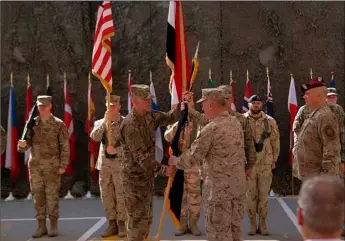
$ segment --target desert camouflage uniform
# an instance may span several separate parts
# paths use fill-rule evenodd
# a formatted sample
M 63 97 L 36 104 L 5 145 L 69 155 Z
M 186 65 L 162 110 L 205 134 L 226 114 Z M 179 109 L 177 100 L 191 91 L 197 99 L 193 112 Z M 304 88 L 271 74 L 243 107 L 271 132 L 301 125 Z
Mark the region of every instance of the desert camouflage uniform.
M 156 111 L 151 111 L 143 115 L 139 115 L 133 107 L 130 113 L 126 116 L 121 125 L 119 139 L 123 145 L 125 158 L 122 163 L 123 181 L 125 193 L 125 205 L 128 218 L 127 236 L 129 241 L 143 241 L 148 237 L 152 222 L 152 210 L 154 187 L 154 178 L 155 174 L 159 174 L 165 176 L 166 171 L 166 167 L 155 160 L 155 131 L 158 126 L 166 126 L 177 121 L 180 114 L 179 104 L 174 109 L 167 113 Z M 131 90 L 131 94 L 146 99 L 152 98 L 149 91 L 149 86 L 143 85 L 132 85 Z
M 300 109 L 296 117 L 294 124 L 295 140 L 293 152 L 294 156 L 293 167 L 294 176 L 302 181 L 309 177 L 325 172 L 338 176 L 339 174 L 339 165 L 341 161 L 340 153 L 341 149 L 339 133 L 339 123 L 329 107 L 329 104 L 324 104 L 318 109 L 311 111 L 307 108 L 306 112 Z
M 345 125 L 344 120 L 345 122 L 345 116 L 343 108 L 339 105 L 338 104 L 328 103 L 327 105 L 335 116 L 339 124 L 340 135 L 341 151 L 341 162 L 345 163 Z M 305 105 L 299 109 L 294 122 L 293 128 L 295 139 L 296 139 L 301 130 L 301 128 L 305 120 L 308 119 L 309 114 L 311 114 L 312 110 Z
M 18 148 L 19 152 L 24 152 L 31 147 L 31 154 L 28 162 L 29 170 L 29 176 L 31 191 L 33 196 L 36 212 L 36 218 L 39 222 L 39 228 L 36 234 L 43 234 L 47 233 L 45 225 L 46 215 L 46 210 L 48 210 L 50 221 L 56 223 L 59 216 L 59 199 L 60 175 L 57 173 L 59 168 L 66 169 L 69 162 L 69 157 L 70 153 L 69 146 L 69 138 L 67 129 L 63 121 L 53 115 L 46 121 L 42 121 L 40 117 L 34 118 L 35 124 L 32 131 L 28 131 L 27 148 Z M 58 235 L 54 233 L 52 236 Z
M 176 235 L 182 235 L 188 231 L 187 218 L 189 212 L 189 225 L 191 230 L 194 235 L 200 235 L 200 232 L 196 226 L 197 222 L 200 217 L 201 203 L 201 194 L 200 183 L 201 181 L 198 167 L 195 162 L 190 168 L 184 170 L 184 187 L 180 218 L 181 228 Z M 185 128 L 188 134 L 184 130 L 181 134 L 179 142 L 180 146 L 180 150 L 183 152 L 187 150 L 191 145 L 194 141 L 196 137 L 198 128 L 197 123 L 189 120 Z M 173 139 L 177 129 L 178 121 L 172 125 L 167 127 L 165 134 L 165 140 L 171 143 Z M 189 207 L 187 204 L 187 195 L 188 197 Z
M 101 196 L 107 219 L 109 220 L 109 229 L 103 235 L 104 237 L 111 236 L 111 233 L 118 234 L 118 227 L 120 231 L 119 237 L 122 233 L 125 232 L 125 227 L 126 215 L 124 203 L 124 193 L 122 181 L 121 167 L 121 163 L 123 159 L 123 152 L 122 147 L 117 147 L 117 156 L 113 158 L 107 158 L 105 152 L 108 145 L 108 129 L 107 122 L 102 118 L 96 122 L 90 136 L 94 141 L 102 141 L 96 166 L 99 171 L 99 181 Z M 119 132 L 120 125 L 124 117 L 120 116 L 119 121 L 111 121 L 111 135 L 112 141 L 114 144 Z
M 261 234 L 269 235 L 265 222 L 268 212 L 268 193 L 270 189 L 272 180 L 272 164 L 277 162 L 280 150 L 280 137 L 278 127 L 275 120 L 271 117 L 263 112 L 261 112 L 261 118 L 255 119 L 250 116 L 250 112 L 248 112 L 243 115 L 248 119 L 252 133 L 252 140 L 255 142 L 259 142 L 260 138 L 264 131 L 265 125 L 265 120 L 267 120 L 269 137 L 264 140 L 263 144 L 263 148 L 261 152 L 256 152 L 256 163 L 252 169 L 248 179 L 248 198 L 247 203 L 248 215 L 250 219 L 250 229 L 249 234 L 253 235 L 257 232 L 256 215 L 258 212 L 259 216 L 259 230 Z
M 241 114 L 237 112 L 235 112 L 231 109 L 228 109 L 230 116 L 234 116 L 240 122 L 244 135 L 244 149 L 245 147 L 246 170 L 254 166 L 254 165 L 256 161 L 256 153 L 253 140 L 252 139 L 252 132 L 247 119 Z M 189 109 L 189 114 L 191 118 L 197 122 L 200 127 L 202 127 L 209 123 L 205 115 L 199 112 L 194 109 Z
M 225 111 L 215 118 L 201 130 L 200 134 L 189 150 L 181 155 L 180 162 L 176 165 L 180 169 L 190 168 L 192 163 L 196 163 L 203 171 L 204 177 L 203 206 L 205 214 L 205 223 L 207 239 L 211 241 L 238 241 L 242 240 L 241 223 L 244 213 L 245 197 L 245 160 L 243 131 L 239 122 L 235 117 L 230 116 L 228 112 Z
M 6 132 L 2 126 L 0 126 L 1 142 L 1 153 L 0 155 L 3 155 L 5 153 L 6 149 Z

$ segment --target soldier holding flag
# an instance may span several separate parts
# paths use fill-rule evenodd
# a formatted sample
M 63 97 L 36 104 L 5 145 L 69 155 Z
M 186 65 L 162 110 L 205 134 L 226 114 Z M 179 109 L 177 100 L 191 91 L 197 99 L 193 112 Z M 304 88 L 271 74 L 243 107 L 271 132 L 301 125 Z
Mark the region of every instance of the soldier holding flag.
M 31 154 L 28 162 L 29 170 L 29 175 L 31 191 L 33 195 L 36 212 L 36 218 L 38 222 L 38 227 L 36 231 L 31 237 L 36 238 L 47 235 L 46 220 L 46 208 L 50 219 L 50 229 L 47 236 L 53 237 L 58 235 L 57 222 L 59 215 L 59 191 L 61 174 L 64 173 L 69 161 L 69 150 L 68 131 L 63 121 L 51 114 L 52 103 L 52 97 L 41 95 L 37 97 L 37 101 L 39 116 L 32 120 L 33 115 L 28 121 L 33 121 L 34 124 L 32 128 L 28 130 L 27 136 L 24 140 L 19 140 L 18 145 L 18 150 L 23 153 L 31 147 Z

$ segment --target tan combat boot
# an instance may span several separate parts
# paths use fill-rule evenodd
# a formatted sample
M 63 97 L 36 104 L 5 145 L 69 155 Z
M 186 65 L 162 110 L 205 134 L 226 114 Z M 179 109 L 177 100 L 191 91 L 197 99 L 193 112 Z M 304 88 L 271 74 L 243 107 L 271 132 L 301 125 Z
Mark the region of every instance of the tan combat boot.
M 262 235 L 266 236 L 270 235 L 270 233 L 267 228 L 265 220 L 267 218 L 263 217 L 260 216 L 259 223 L 259 231 L 261 234 Z
M 46 220 L 44 219 L 40 219 L 36 220 L 38 221 L 38 227 L 34 234 L 33 233 L 32 238 L 37 238 L 41 237 L 45 235 L 47 235 Z
M 109 220 L 109 223 L 107 228 L 101 235 L 101 237 L 109 237 L 113 235 L 117 235 L 118 233 L 118 227 L 116 221 L 117 220 Z
M 125 223 L 124 221 L 120 221 L 119 219 L 118 224 L 118 234 L 117 236 L 121 238 L 126 236 L 126 232 L 127 234 L 126 230 Z
M 193 219 L 191 218 L 189 223 L 190 227 L 190 229 L 191 233 L 195 236 L 201 236 L 201 232 L 198 227 L 197 224 L 197 219 Z
M 250 221 L 250 226 L 249 230 L 248 235 L 252 235 L 251 236 L 256 234 L 257 233 L 257 229 L 256 216 L 252 217 L 253 216 L 249 217 Z
M 51 237 L 56 237 L 58 234 L 57 219 L 50 219 L 50 229 L 48 233 L 48 236 Z
M 175 234 L 175 236 L 181 236 L 187 233 L 188 232 L 188 228 L 187 221 L 185 218 L 181 218 L 180 225 L 180 227 Z

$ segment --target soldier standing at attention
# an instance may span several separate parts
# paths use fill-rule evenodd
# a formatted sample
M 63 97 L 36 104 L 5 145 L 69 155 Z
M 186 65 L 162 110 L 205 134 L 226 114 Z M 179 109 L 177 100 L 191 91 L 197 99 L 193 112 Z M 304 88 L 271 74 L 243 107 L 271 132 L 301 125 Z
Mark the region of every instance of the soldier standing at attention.
M 328 91 L 326 99 L 327 104 L 331 111 L 335 116 L 339 125 L 340 134 L 339 139 L 340 137 L 341 151 L 341 159 L 340 170 L 342 174 L 344 174 L 345 152 L 345 127 L 344 123 L 345 119 L 345 114 L 343 108 L 339 105 L 337 103 L 337 92 L 335 88 L 328 88 Z M 301 129 L 302 126 L 304 122 L 308 117 L 311 112 L 312 114 L 312 109 L 308 108 L 308 106 L 304 105 L 299 110 L 297 114 L 295 119 L 293 128 L 294 134 L 296 139 L 298 134 L 300 133 Z M 323 77 L 319 77 L 320 81 Z
M 38 227 L 36 231 L 31 237 L 37 238 L 47 234 L 46 221 L 46 210 L 47 208 L 50 220 L 50 229 L 47 236 L 53 237 L 58 235 L 57 222 L 59 215 L 59 191 L 61 174 L 63 174 L 69 162 L 69 151 L 68 131 L 63 121 L 51 114 L 52 102 L 52 96 L 41 95 L 37 97 L 37 101 L 39 116 L 34 119 L 35 125 L 28 133 L 28 140 L 18 140 L 18 151 L 24 152 L 31 147 L 31 154 L 28 162 L 30 185 L 33 196 L 36 212 L 36 218 L 38 221 Z
M 1 143 L 1 153 L 0 155 L 3 155 L 5 153 L 6 149 L 6 132 L 2 126 L 0 126 Z
M 247 179 L 248 189 L 248 193 L 247 208 L 250 221 L 250 229 L 247 235 L 254 235 L 257 233 L 264 235 L 270 235 L 266 225 L 266 218 L 268 214 L 268 193 L 270 189 L 272 181 L 272 169 L 275 169 L 280 150 L 280 137 L 278 127 L 275 120 L 270 116 L 261 111 L 263 105 L 260 96 L 254 95 L 248 99 L 249 107 L 249 111 L 243 115 L 248 119 L 252 133 L 252 138 L 255 144 L 256 154 L 256 163 Z M 258 212 L 259 219 L 258 230 L 257 227 L 256 216 Z
M 308 110 L 307 112 L 306 119 L 302 122 L 303 124 L 299 126 L 301 122 L 297 116 L 294 123 L 295 137 L 295 142 L 293 151 L 294 159 L 293 171 L 295 176 L 302 181 L 309 177 L 323 173 L 326 173 L 337 176 L 339 175 L 339 168 L 341 161 L 340 154 L 341 148 L 339 134 L 340 133 L 338 121 L 326 103 L 327 89 L 322 78 L 317 78 L 312 80 L 307 84 L 303 84 L 301 87 Z M 300 112 L 299 117 L 305 117 Z
M 124 205 L 124 193 L 121 172 L 121 163 L 123 159 L 123 152 L 122 147 L 115 148 L 108 143 L 108 136 L 109 132 L 108 127 L 108 121 L 111 121 L 110 137 L 112 142 L 115 143 L 115 139 L 119 132 L 120 125 L 124 117 L 121 116 L 119 112 L 121 108 L 120 101 L 120 97 L 115 95 L 110 95 L 110 106 L 104 117 L 96 122 L 90 136 L 95 141 L 102 142 L 96 167 L 99 171 L 99 182 L 102 200 L 103 204 L 109 224 L 107 229 L 100 235 L 103 237 L 108 237 L 114 235 L 118 235 L 118 237 L 126 237 L 126 230 L 125 225 L 126 215 Z
M 202 108 L 210 122 L 201 130 L 200 134 L 192 146 L 179 157 L 171 156 L 169 160 L 169 165 L 175 165 L 180 169 L 188 169 L 195 163 L 203 170 L 204 180 L 203 205 L 205 216 L 205 226 L 207 239 L 211 241 L 242 241 L 241 224 L 244 214 L 245 192 L 245 163 L 244 140 L 243 133 L 240 122 L 228 113 L 226 105 L 226 99 L 223 91 L 217 88 L 202 89 L 202 98 L 196 103 L 202 103 Z
M 181 226 L 179 230 L 175 234 L 175 236 L 181 236 L 185 234 L 190 230 L 192 234 L 200 237 L 201 233 L 197 225 L 197 223 L 200 217 L 201 203 L 201 191 L 200 186 L 201 180 L 198 166 L 193 163 L 192 167 L 184 170 L 184 186 L 183 197 L 182 201 L 180 222 Z M 196 138 L 198 130 L 197 122 L 189 120 L 187 124 L 186 124 L 185 128 L 180 137 L 179 143 L 180 145 L 179 149 L 184 152 L 189 148 Z M 172 125 L 167 127 L 167 129 L 165 132 L 165 138 L 167 142 L 172 142 L 178 126 L 178 121 Z M 189 229 L 187 219 L 189 213 Z M 187 205 L 187 197 L 188 199 L 189 205 Z
M 133 107 L 130 113 L 126 116 L 121 125 L 119 136 L 116 146 L 123 144 L 125 159 L 122 163 L 123 182 L 125 193 L 125 206 L 128 217 L 127 234 L 128 241 L 143 241 L 148 237 L 152 222 L 153 211 L 152 209 L 154 189 L 154 177 L 156 174 L 165 175 L 168 167 L 160 163 L 155 160 L 155 131 L 158 126 L 165 126 L 173 123 L 178 120 L 180 113 L 180 103 L 167 113 L 151 110 L 151 97 L 150 90 L 148 85 L 132 85 L 130 95 L 132 99 Z
M 249 174 L 256 161 L 256 153 L 252 136 L 251 129 L 249 125 L 249 121 L 241 114 L 232 110 L 231 108 L 232 96 L 232 92 L 230 87 L 226 85 L 222 85 L 217 88 L 224 92 L 226 99 L 226 106 L 228 111 L 230 115 L 236 117 L 241 124 L 244 135 L 244 144 L 246 160 L 246 166 L 245 168 L 247 176 Z M 185 98 L 188 102 L 188 112 L 192 119 L 196 121 L 200 126 L 205 126 L 209 122 L 205 115 L 195 110 L 193 104 L 192 97 L 193 93 L 185 93 Z

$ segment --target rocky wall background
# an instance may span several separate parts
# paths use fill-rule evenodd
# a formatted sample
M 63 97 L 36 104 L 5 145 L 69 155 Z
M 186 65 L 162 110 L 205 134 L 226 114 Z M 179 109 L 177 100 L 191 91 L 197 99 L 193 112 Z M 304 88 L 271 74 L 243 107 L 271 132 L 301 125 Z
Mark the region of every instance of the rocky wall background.
M 289 146 L 289 115 L 287 107 L 290 73 L 294 75 L 299 106 L 304 104 L 299 87 L 302 82 L 308 81 L 311 67 L 315 76 L 323 76 L 329 84 L 331 70 L 335 72 L 336 86 L 340 94 L 339 103 L 344 107 L 344 2 L 200 2 L 184 1 L 183 6 L 187 42 L 190 58 L 194 53 L 196 45 L 200 40 L 199 60 L 200 66 L 195 87 L 196 98 L 200 96 L 201 88 L 206 87 L 208 79 L 208 69 L 212 68 L 212 77 L 218 85 L 228 83 L 230 68 L 236 83 L 236 94 L 237 108 L 241 109 L 246 77 L 246 69 L 248 69 L 254 93 L 264 95 L 266 91 L 266 67 L 269 67 L 275 110 L 274 116 L 280 128 L 281 140 L 281 150 L 278 166 L 274 173 L 273 190 L 283 195 L 291 194 L 291 171 L 287 163 Z M 77 136 L 77 159 L 74 166 L 74 176 L 70 179 L 64 178 L 61 192 L 64 196 L 74 183 L 73 194 L 84 194 L 88 188 L 87 134 L 83 131 L 87 114 L 87 77 L 91 67 L 92 43 L 96 18 L 97 2 L 1 2 L 1 124 L 7 129 L 7 119 L 10 84 L 9 80 L 10 72 L 14 72 L 14 83 L 17 102 L 17 119 L 18 133 L 21 134 L 24 124 L 26 73 L 30 72 L 34 99 L 37 95 L 45 93 L 47 72 L 49 72 L 53 93 L 55 115 L 62 119 L 64 111 L 63 84 L 63 71 L 67 72 L 68 89 L 72 103 L 74 126 Z M 127 114 L 127 73 L 131 69 L 134 83 L 149 83 L 149 71 L 152 70 L 158 102 L 162 110 L 168 110 L 170 100 L 168 90 L 170 71 L 165 62 L 166 28 L 169 2 L 124 2 L 112 2 L 113 17 L 115 25 L 115 35 L 112 39 L 114 93 L 122 96 L 123 115 Z M 94 77 L 92 81 L 97 117 L 101 118 L 105 110 L 104 101 L 105 92 L 99 81 Z M 21 197 L 27 196 L 27 186 L 23 163 L 23 172 L 14 184 L 14 195 Z M 1 196 L 7 196 L 9 189 L 9 172 L 3 169 L 2 173 Z M 164 187 L 164 179 L 157 180 L 157 191 Z M 97 183 L 93 182 L 93 193 L 98 194 Z M 299 191 L 297 183 L 295 192 Z

